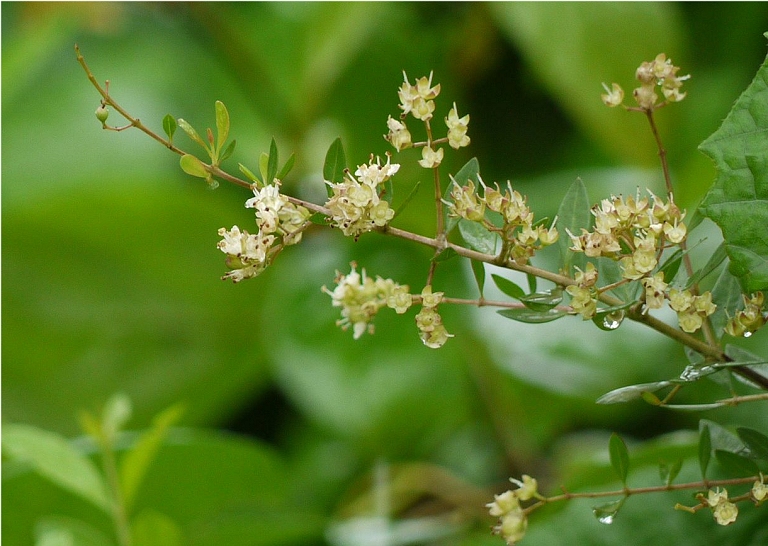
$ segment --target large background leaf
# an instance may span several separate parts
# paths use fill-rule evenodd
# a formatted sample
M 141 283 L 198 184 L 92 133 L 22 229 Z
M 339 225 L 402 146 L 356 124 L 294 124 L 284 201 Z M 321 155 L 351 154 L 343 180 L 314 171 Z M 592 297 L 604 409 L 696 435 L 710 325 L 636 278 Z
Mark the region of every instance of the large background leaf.
M 750 293 L 768 288 L 768 195 L 768 81 L 768 59 L 759 70 L 753 82 L 737 101 L 720 128 L 701 145 L 701 150 L 714 160 L 718 170 L 718 178 L 702 204 L 702 211 L 722 228 L 730 263 L 730 270 L 738 279 L 744 291 Z

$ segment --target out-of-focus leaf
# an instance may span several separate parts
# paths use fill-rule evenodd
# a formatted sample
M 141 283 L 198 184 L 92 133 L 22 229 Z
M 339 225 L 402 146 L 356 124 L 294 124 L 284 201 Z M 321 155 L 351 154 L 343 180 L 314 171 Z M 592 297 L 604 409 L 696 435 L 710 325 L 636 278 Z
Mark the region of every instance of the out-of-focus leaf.
M 11 458 L 28 463 L 41 475 L 63 488 L 80 496 L 110 514 L 111 504 L 104 481 L 92 461 L 74 449 L 66 438 L 58 434 L 27 425 L 15 424 L 3 425 L 2 436 L 2 448 L 4 453 Z
M 130 511 L 134 499 L 148 468 L 168 431 L 180 418 L 184 410 L 184 406 L 176 404 L 154 417 L 152 428 L 145 432 L 133 447 L 123 458 L 120 465 L 120 477 L 123 499 L 126 511 Z
M 622 403 L 638 399 L 646 392 L 654 392 L 669 386 L 673 383 L 669 381 L 659 381 L 622 387 L 611 391 L 601 396 L 596 402 L 600 404 L 605 404 Z
M 344 178 L 344 172 L 347 167 L 347 162 L 341 138 L 339 136 L 331 145 L 326 154 L 323 169 L 323 177 L 325 181 L 337 184 L 343 182 Z
M 539 324 L 553 321 L 568 315 L 565 311 L 555 309 L 539 310 L 535 310 L 527 308 L 515 308 L 511 309 L 503 309 L 496 312 L 503 316 L 520 322 L 532 324 Z
M 416 183 L 409 193 L 406 198 L 398 207 L 393 215 L 393 219 L 397 217 L 407 206 L 418 192 L 419 189 L 422 182 L 418 181 Z
M 600 99 L 601 83 L 619 82 L 627 89 L 632 85 L 635 68 L 643 61 L 652 60 L 663 43 L 664 52 L 673 59 L 682 48 L 683 26 L 679 21 L 677 9 L 671 4 L 613 3 L 609 4 L 533 3 L 504 2 L 489 4 L 491 13 L 501 29 L 522 55 L 528 66 L 569 116 L 579 124 L 594 140 L 628 161 L 647 161 L 655 155 L 652 139 L 639 139 L 636 132 L 627 130 L 627 125 L 642 121 L 633 119 L 624 110 L 607 108 Z M 628 66 L 627 52 L 647 56 L 637 58 Z M 565 55 L 564 51 L 578 51 L 579 55 Z M 632 101 L 630 92 L 626 102 Z
M 110 397 L 105 404 L 102 414 L 101 430 L 105 440 L 110 447 L 112 445 L 116 436 L 123 428 L 130 418 L 132 413 L 132 406 L 130 398 L 124 393 L 117 393 Z
M 608 525 L 613 523 L 616 516 L 627 498 L 623 497 L 619 500 L 610 502 L 599 505 L 592 508 L 593 515 L 600 523 Z
M 613 433 L 609 440 L 609 453 L 611 464 L 615 472 L 625 486 L 628 473 L 629 465 L 629 457 L 627 447 L 623 439 L 618 434 Z
M 180 546 L 189 542 L 184 540 L 182 531 L 176 523 L 170 518 L 161 513 L 151 509 L 144 509 L 134 519 L 131 524 L 132 546 Z
M 759 469 L 756 463 L 752 460 L 738 454 L 723 450 L 715 450 L 715 456 L 719 464 L 730 474 L 738 476 L 753 476 L 759 474 Z
M 489 231 L 479 223 L 463 219 L 458 220 L 459 231 L 466 244 L 472 249 L 485 254 L 495 255 L 500 244 L 500 238 L 498 234 Z
M 702 421 L 700 424 L 700 434 L 698 452 L 698 456 L 702 479 L 706 480 L 706 474 L 711 456 L 711 433 L 708 424 Z
M 768 437 L 757 431 L 756 430 L 744 427 L 737 428 L 737 433 L 739 437 L 747 446 L 751 454 L 758 459 L 768 460 Z
M 768 158 L 765 152 L 768 147 L 768 60 L 765 61 L 753 81 L 736 102 L 720 128 L 700 145 L 700 149 L 715 162 L 718 172 L 717 180 L 701 204 L 701 211 L 722 228 L 726 251 L 730 259 L 730 271 L 737 277 L 744 292 L 749 293 L 768 289 L 768 240 L 765 235 L 765 227 L 768 223 Z
M 61 516 L 47 516 L 38 520 L 35 526 L 35 546 L 114 546 L 114 542 L 103 533 L 85 522 L 72 518 Z
M 566 193 L 559 207 L 557 214 L 558 221 L 557 226 L 560 236 L 557 243 L 559 248 L 563 270 L 570 275 L 572 265 L 584 271 L 586 263 L 586 256 L 581 252 L 574 252 L 569 249 L 571 242 L 566 229 L 576 236 L 580 235 L 582 228 L 589 229 L 591 216 L 589 200 L 586 187 L 581 179 L 577 178 Z
M 206 169 L 202 161 L 195 156 L 189 154 L 185 154 L 180 159 L 180 165 L 183 171 L 193 176 L 206 179 L 210 177 L 210 173 Z
M 496 274 L 492 274 L 492 278 L 496 286 L 505 294 L 515 299 L 519 300 L 526 295 L 523 289 L 509 279 L 500 276 Z

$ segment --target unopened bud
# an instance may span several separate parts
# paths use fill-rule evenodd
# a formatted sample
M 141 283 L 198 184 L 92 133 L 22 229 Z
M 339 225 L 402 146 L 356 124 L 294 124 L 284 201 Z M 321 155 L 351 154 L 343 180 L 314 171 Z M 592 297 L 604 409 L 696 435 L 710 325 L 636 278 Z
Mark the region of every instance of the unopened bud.
M 96 109 L 95 114 L 97 118 L 102 124 L 106 123 L 109 114 L 109 110 L 107 109 L 105 105 L 101 105 Z

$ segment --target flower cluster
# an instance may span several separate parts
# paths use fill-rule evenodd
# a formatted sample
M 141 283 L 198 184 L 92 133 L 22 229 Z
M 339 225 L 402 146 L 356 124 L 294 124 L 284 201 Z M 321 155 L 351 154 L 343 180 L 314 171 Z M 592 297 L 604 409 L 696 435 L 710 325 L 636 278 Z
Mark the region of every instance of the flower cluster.
M 529 476 L 523 474 L 522 481 L 511 479 L 509 480 L 519 486 L 517 490 L 509 490 L 499 495 L 494 495 L 494 502 L 486 505 L 491 516 L 499 518 L 499 523 L 493 528 L 493 532 L 501 536 L 509 546 L 513 546 L 524 537 L 528 524 L 527 514 L 521 506 L 519 501 L 525 501 L 535 498 L 541 498 L 537 491 L 537 481 Z
M 389 279 L 384 279 L 377 276 L 375 280 L 367 276 L 364 268 L 360 274 L 356 270 L 356 265 L 353 262 L 350 274 L 344 275 L 338 272 L 335 280 L 336 288 L 332 291 L 322 286 L 323 291 L 331 296 L 333 306 L 342 308 L 341 314 L 342 318 L 336 322 L 345 331 L 352 325 L 354 339 L 358 339 L 366 332 L 373 334 L 374 329 L 372 322 L 379 310 L 383 307 L 391 307 L 399 314 L 404 313 L 411 305 L 412 299 L 408 291 L 408 286 L 400 285 Z
M 595 228 L 591 231 L 582 228 L 581 234 L 577 236 L 568 231 L 572 243 L 571 250 L 584 253 L 588 257 L 606 257 L 619 262 L 623 278 L 628 281 L 640 280 L 645 289 L 645 309 L 656 309 L 661 307 L 665 299 L 669 300 L 670 307 L 677 312 L 680 328 L 689 333 L 697 331 L 702 325 L 703 319 L 712 314 L 716 308 L 708 291 L 698 296 L 687 290 L 669 289 L 662 272 L 653 273 L 659 264 L 659 257 L 665 248 L 683 243 L 687 236 L 687 228 L 682 221 L 685 215 L 674 202 L 671 195 L 667 202 L 648 191 L 651 199 L 638 196 L 625 199 L 621 196 L 603 200 L 591 210 L 595 220 Z M 586 282 L 577 274 L 577 285 L 566 289 L 572 297 L 572 308 L 586 319 L 592 318 L 596 311 L 597 290 L 593 289 L 597 274 L 594 270 Z
M 728 493 L 726 489 L 717 488 L 713 490 L 709 490 L 706 502 L 713 512 L 713 516 L 717 523 L 724 526 L 733 523 L 736 519 L 738 515 L 738 507 L 733 503 L 728 500 Z
M 427 77 L 423 77 L 416 80 L 415 84 L 411 84 L 404 72 L 404 81 L 398 92 L 400 100 L 399 107 L 402 111 L 399 121 L 390 116 L 387 121 L 388 132 L 384 137 L 398 152 L 413 145 L 412 136 L 406 125 L 405 120 L 409 114 L 426 124 L 428 129 L 428 142 L 416 144 L 422 147 L 422 159 L 417 162 L 424 168 L 431 169 L 440 165 L 444 157 L 444 150 L 434 144 L 447 142 L 454 150 L 470 145 L 470 139 L 467 133 L 469 121 L 469 114 L 460 117 L 455 103 L 445 119 L 445 123 L 448 129 L 447 137 L 433 140 L 429 123 L 434 114 L 435 106 L 434 100 L 440 92 L 440 84 L 432 86 L 432 73 Z
M 478 175 L 479 182 L 483 188 L 483 196 L 478 195 L 474 182 L 470 181 L 463 187 L 454 180 L 450 201 L 445 201 L 450 216 L 481 223 L 490 231 L 500 235 L 504 243 L 502 260 L 511 260 L 523 266 L 541 248 L 555 243 L 559 235 L 553 223 L 549 229 L 542 225 L 534 226 L 534 215 L 526 203 L 526 199 L 517 191 L 512 189 L 509 181 L 503 193 L 497 183 L 494 188 L 486 186 Z M 500 214 L 503 225 L 499 228 L 485 218 L 485 209 Z
M 743 294 L 744 308 L 728 321 L 725 330 L 727 334 L 737 337 L 739 336 L 748 337 L 765 324 L 767 318 L 762 311 L 764 303 L 764 296 L 762 292 L 758 292 L 748 297 Z
M 268 266 L 274 256 L 284 247 L 300 242 L 303 231 L 310 214 L 306 208 L 294 204 L 279 192 L 280 181 L 275 180 L 273 184 L 258 188 L 256 184 L 252 185 L 254 196 L 246 201 L 245 206 L 254 209 L 258 231 L 254 235 L 234 225 L 230 231 L 222 227 L 217 233 L 224 238 L 218 242 L 218 248 L 227 255 L 226 264 L 231 271 L 223 276 L 222 280 L 231 279 L 236 283 L 259 274 Z
M 388 156 L 385 165 L 381 165 L 379 157 L 375 161 L 372 155 L 368 164 L 359 165 L 353 176 L 347 170 L 344 181 L 338 183 L 326 182 L 332 190 L 332 194 L 325 206 L 330 210 L 330 221 L 333 226 L 340 228 L 345 235 L 357 238 L 362 234 L 375 228 L 385 226 L 394 216 L 394 210 L 390 207 L 389 202 L 381 198 L 382 187 L 399 169 L 399 164 L 391 164 Z
M 452 335 L 448 333 L 437 310 L 438 305 L 442 302 L 443 292 L 432 292 L 432 287 L 428 285 L 423 290 L 421 294 L 421 303 L 422 307 L 420 311 L 416 316 L 416 323 L 420 333 L 420 337 L 425 346 L 431 348 L 440 348 Z
M 698 330 L 703 325 L 703 319 L 713 314 L 716 309 L 716 305 L 712 301 L 712 294 L 708 291 L 700 295 L 694 295 L 690 290 L 679 290 L 672 287 L 667 294 L 670 306 L 677 314 L 680 328 L 685 332 L 692 333 Z
M 636 71 L 636 79 L 640 82 L 640 86 L 633 90 L 633 95 L 639 107 L 644 110 L 651 111 L 667 102 L 679 102 L 685 98 L 686 92 L 680 92 L 683 81 L 689 79 L 691 75 L 677 76 L 679 67 L 673 65 L 670 59 L 667 59 L 665 54 L 661 53 L 652 61 L 643 62 Z M 624 91 L 618 84 L 613 83 L 610 89 L 604 84 L 605 94 L 601 95 L 603 102 L 611 108 L 622 104 L 624 97 Z M 656 105 L 659 98 L 656 92 L 656 87 L 660 87 L 666 102 Z

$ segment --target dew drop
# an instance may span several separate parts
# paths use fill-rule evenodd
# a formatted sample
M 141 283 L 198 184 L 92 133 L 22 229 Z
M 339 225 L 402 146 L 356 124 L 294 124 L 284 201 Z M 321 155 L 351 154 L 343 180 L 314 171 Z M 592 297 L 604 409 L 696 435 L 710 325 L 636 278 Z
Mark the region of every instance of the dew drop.
M 624 311 L 617 311 L 607 314 L 603 319 L 602 325 L 605 329 L 610 330 L 615 330 L 620 326 L 624 319 L 625 315 Z
M 753 332 L 749 331 L 745 331 L 743 335 L 744 338 L 747 338 L 751 336 Z
M 597 516 L 598 522 L 603 524 L 608 525 L 612 524 L 614 520 L 615 514 L 606 514 L 601 516 Z

